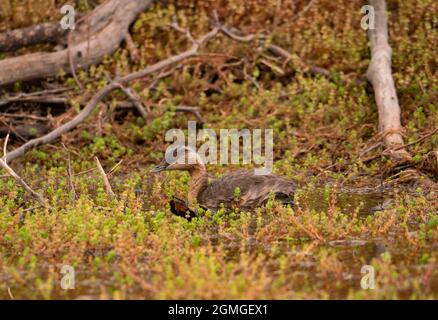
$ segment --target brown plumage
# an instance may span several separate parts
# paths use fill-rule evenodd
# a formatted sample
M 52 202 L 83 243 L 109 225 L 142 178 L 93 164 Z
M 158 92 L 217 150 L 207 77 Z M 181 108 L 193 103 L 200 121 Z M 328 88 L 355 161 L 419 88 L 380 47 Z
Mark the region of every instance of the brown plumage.
M 273 174 L 261 175 L 256 175 L 253 170 L 241 170 L 227 174 L 209 183 L 206 168 L 200 157 L 192 150 L 186 147 L 178 147 L 183 149 L 187 154 L 187 160 L 191 157 L 196 160 L 191 164 L 187 161 L 178 162 L 178 158 L 170 163 L 164 159 L 150 172 L 159 172 L 165 170 L 182 170 L 189 171 L 191 177 L 188 197 L 189 205 L 195 201 L 202 206 L 216 212 L 222 205 L 227 209 L 231 209 L 237 207 L 246 211 L 250 211 L 256 208 L 264 205 L 271 196 L 286 205 L 288 204 L 293 205 L 293 194 L 295 190 L 295 186 L 293 182 L 282 177 Z M 173 206 L 171 202 L 171 209 L 182 208 L 181 200 L 177 203 L 173 199 Z M 188 205 L 182 211 L 172 210 L 175 214 L 181 215 L 187 211 Z

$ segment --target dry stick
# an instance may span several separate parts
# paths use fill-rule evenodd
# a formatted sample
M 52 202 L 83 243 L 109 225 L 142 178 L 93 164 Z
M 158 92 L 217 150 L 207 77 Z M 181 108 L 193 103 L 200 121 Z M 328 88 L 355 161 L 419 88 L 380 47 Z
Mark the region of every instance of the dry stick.
M 119 84 L 119 88 L 124 92 L 131 102 L 142 116 L 143 118 L 147 119 L 148 114 L 145 109 L 139 97 L 129 88 L 124 87 L 123 85 Z
M 3 155 L 6 155 L 7 153 L 7 146 L 10 134 L 8 133 L 6 136 L 3 149 Z
M 312 6 L 316 1 L 317 0 L 311 0 L 304 8 L 293 17 L 292 17 L 291 21 L 295 21 L 296 20 L 307 12 Z
M 198 107 L 184 106 L 176 106 L 175 111 L 180 112 L 186 112 L 193 113 L 198 121 L 201 123 L 199 124 L 205 124 L 206 122 L 205 120 L 200 113 Z
M 128 50 L 131 59 L 134 63 L 138 63 L 140 60 L 140 55 L 137 47 L 132 38 L 132 37 L 129 32 L 128 32 L 124 38 L 127 50 Z
M 70 69 L 71 72 L 76 83 L 82 91 L 84 87 L 77 76 L 75 69 L 74 56 L 73 58 L 71 47 L 71 39 L 74 29 L 70 30 L 67 36 L 67 50 Z M 93 11 L 79 19 L 76 23 L 77 24 L 81 23 L 82 21 L 86 20 L 87 27 L 87 60 L 89 56 L 90 42 L 90 16 L 93 12 Z M 87 61 L 87 65 L 88 64 L 88 60 Z
M 114 172 L 120 165 L 123 161 L 123 160 L 124 159 L 120 160 L 117 164 L 113 166 L 107 174 L 108 177 L 112 177 L 111 176 Z
M 71 120 L 45 135 L 35 139 L 30 140 L 6 155 L 5 160 L 10 161 L 24 154 L 28 150 L 36 146 L 49 143 L 58 138 L 63 134 L 71 130 L 86 119 L 91 113 L 99 102 L 108 94 L 115 89 L 119 88 L 120 84 L 125 84 L 137 79 L 142 78 L 150 74 L 161 70 L 169 66 L 180 62 L 190 57 L 195 56 L 202 45 L 218 34 L 220 28 L 216 27 L 211 30 L 211 31 L 197 39 L 188 50 L 158 62 L 141 70 L 116 79 L 116 82 L 112 82 L 98 91 L 81 111 Z
M 78 173 L 75 173 L 74 176 L 78 176 L 83 174 L 91 172 L 97 169 L 95 168 L 91 168 L 86 170 L 85 170 Z
M 50 100 L 51 94 L 63 92 L 64 92 L 70 89 L 67 88 L 58 88 L 54 89 L 38 91 L 30 93 L 20 93 L 14 96 L 9 97 L 7 96 L 2 100 L 0 100 L 0 106 L 2 106 L 12 102 L 19 101 L 26 101 L 34 102 L 33 98 L 37 102 L 43 101 L 45 102 L 44 98 L 48 97 L 50 97 L 46 99 L 50 102 Z M 56 97 L 58 96 L 53 96 Z
M 70 152 L 67 148 L 63 142 L 62 144 L 64 148 L 67 152 L 67 162 L 68 166 L 67 168 L 68 180 L 70 188 L 73 193 L 72 198 L 72 205 L 74 206 L 76 198 L 76 193 L 73 181 L 74 174 L 72 169 L 71 162 Z
M 237 35 L 235 32 L 223 25 L 220 25 L 220 30 L 226 35 L 232 39 L 241 42 L 250 42 L 257 39 L 263 42 L 265 40 L 266 36 L 261 35 L 257 36 L 256 34 L 252 34 L 244 36 Z M 292 59 L 293 55 L 283 48 L 274 44 L 268 44 L 267 48 L 272 52 L 277 55 L 283 57 L 286 61 L 286 62 Z M 308 71 L 312 74 L 318 74 L 328 79 L 332 78 L 329 70 L 319 67 L 310 65 L 306 67 L 308 67 Z
M 75 69 L 74 56 L 73 58 L 71 47 L 71 39 L 74 29 L 70 29 L 67 35 L 67 52 L 69 63 L 71 73 L 76 83 L 81 90 L 85 89 L 84 88 L 83 84 L 82 84 L 77 76 Z M 87 19 L 87 60 L 89 56 L 90 38 L 90 28 L 89 30 L 90 22 L 90 15 L 92 12 L 78 20 L 76 23 L 78 24 L 82 22 L 85 19 Z M 87 63 L 88 65 L 88 60 Z
M 274 53 L 284 58 L 286 61 L 285 63 L 293 59 L 293 55 L 283 48 L 273 44 L 268 44 L 268 49 L 272 51 Z M 332 77 L 329 70 L 328 70 L 324 68 L 312 65 L 308 65 L 310 66 L 307 66 L 308 70 L 309 73 L 314 74 L 318 74 L 326 78 L 327 79 L 332 79 Z M 304 62 L 300 62 L 303 63 L 304 65 Z
M 6 149 L 7 151 L 7 144 L 9 136 L 9 134 L 8 134 L 5 140 L 4 149 L 3 147 L 4 153 L 3 158 L 0 158 L 0 167 L 4 168 L 8 174 L 14 178 L 24 189 L 28 192 L 39 202 L 45 207 L 49 207 L 44 199 L 40 194 L 35 191 L 7 164 L 6 155 L 7 157 Z
M 107 192 L 112 199 L 113 197 L 114 199 L 115 195 L 111 187 L 108 177 L 103 168 L 97 156 L 96 155 L 95 159 L 97 167 L 101 175 Z
M 118 49 L 130 26 L 137 16 L 152 4 L 153 0 L 108 0 L 91 12 L 91 25 L 92 33 L 88 42 L 86 30 L 74 33 L 73 45 L 70 49 L 74 57 L 75 62 L 84 68 L 92 64 L 99 64 L 105 56 L 110 55 Z M 49 53 L 43 52 L 32 53 L 21 56 L 0 60 L 0 86 L 19 81 L 25 81 L 35 79 L 41 79 L 58 75 L 61 69 L 68 73 L 70 72 L 68 53 L 68 48 L 63 50 Z M 77 29 L 85 29 L 80 24 Z
M 75 65 L 71 47 L 71 39 L 73 31 L 74 30 L 70 30 L 67 36 L 67 50 L 68 58 L 70 69 L 70 71 L 76 83 L 81 90 L 85 89 L 77 76 L 75 69 Z
M 364 159 L 364 162 L 368 162 L 380 157 L 383 155 L 388 154 L 388 152 L 392 151 L 396 151 L 419 143 L 438 132 L 438 128 L 435 129 L 429 133 L 424 135 L 424 136 L 410 143 L 405 144 L 400 146 L 396 148 L 388 148 L 381 152 L 380 154 Z
M 182 68 L 182 65 L 180 64 L 170 70 L 163 72 L 162 72 L 155 77 L 153 81 L 149 84 L 148 89 L 150 90 L 154 89 L 159 80 L 171 75 L 176 71 Z
M 10 296 L 11 300 L 15 300 L 15 299 L 9 286 L 8 285 L 7 291 L 8 289 L 9 298 Z
M 4 119 L 0 118 L 0 122 L 4 124 L 9 130 L 10 131 L 14 133 L 17 137 L 21 139 L 25 142 L 29 141 L 26 139 L 14 129 L 14 128 L 4 121 L 2 120 Z
M 24 118 L 34 120 L 42 121 L 46 121 L 48 120 L 47 117 L 41 117 L 33 115 L 19 114 L 1 113 L 0 112 L 0 117 L 18 118 Z
M 247 74 L 246 67 L 246 63 L 244 63 L 243 70 L 243 72 L 245 79 L 251 81 L 251 83 L 258 89 L 256 90 L 261 90 L 261 88 L 257 81 L 254 78 Z
M 431 132 L 418 139 L 417 140 L 410 143 L 405 144 L 394 149 L 392 150 L 396 151 L 412 145 L 414 145 L 420 142 L 421 142 L 431 136 L 438 132 L 438 127 Z
M 388 29 L 386 13 L 386 2 L 383 0 L 371 0 L 370 4 L 374 7 L 375 13 L 375 28 L 367 30 L 371 49 L 371 61 L 367 71 L 366 76 L 373 86 L 375 94 L 375 100 L 378 108 L 379 118 L 379 131 L 386 133 L 383 137 L 383 142 L 387 148 L 393 149 L 391 153 L 392 157 L 397 160 L 407 159 L 411 158 L 408 152 L 403 147 L 397 148 L 404 145 L 403 138 L 400 133 L 402 129 L 400 118 L 400 109 L 391 69 L 391 59 L 392 51 L 388 41 Z

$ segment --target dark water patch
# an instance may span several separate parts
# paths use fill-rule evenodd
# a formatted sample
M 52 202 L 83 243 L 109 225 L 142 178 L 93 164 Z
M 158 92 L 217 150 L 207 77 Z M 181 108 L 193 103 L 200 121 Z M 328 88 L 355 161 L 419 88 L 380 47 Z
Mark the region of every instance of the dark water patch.
M 381 210 L 388 206 L 391 201 L 386 194 L 374 192 L 365 192 L 361 189 L 356 190 L 352 189 L 350 190 L 343 190 L 336 193 L 335 204 L 344 214 L 352 214 L 356 211 L 359 217 L 365 217 L 373 213 L 378 210 Z M 317 188 L 310 190 L 306 190 L 299 202 L 303 204 L 308 208 L 317 211 L 326 211 L 329 209 L 330 197 L 326 192 L 324 188 Z

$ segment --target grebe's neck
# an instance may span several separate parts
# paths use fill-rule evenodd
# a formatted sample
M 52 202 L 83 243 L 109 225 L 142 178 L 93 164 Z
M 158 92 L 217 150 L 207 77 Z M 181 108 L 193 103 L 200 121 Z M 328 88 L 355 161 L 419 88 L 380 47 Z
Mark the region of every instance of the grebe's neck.
M 191 204 L 196 200 L 197 201 L 200 194 L 204 191 L 208 184 L 208 177 L 206 168 L 204 164 L 197 164 L 194 168 L 189 171 L 191 177 L 189 185 L 188 199 L 190 205 Z

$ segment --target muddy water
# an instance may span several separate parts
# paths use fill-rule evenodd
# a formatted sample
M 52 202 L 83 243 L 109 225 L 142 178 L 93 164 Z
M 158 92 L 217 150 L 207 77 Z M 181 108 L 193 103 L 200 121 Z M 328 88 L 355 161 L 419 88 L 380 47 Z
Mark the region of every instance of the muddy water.
M 391 198 L 381 193 L 373 193 L 356 190 L 353 192 L 351 190 L 336 193 L 336 208 L 346 215 L 351 215 L 355 214 L 360 218 L 364 218 L 388 207 L 392 202 Z M 365 257 L 367 261 L 387 251 L 386 245 L 379 239 L 364 239 L 342 239 L 330 241 L 327 245 L 340 251 L 348 252 L 352 253 L 356 256 L 357 251 L 360 250 L 360 256 Z M 308 209 L 318 212 L 328 212 L 329 204 L 324 188 L 316 188 L 308 191 L 299 196 L 299 206 Z M 258 251 L 267 253 L 271 250 L 270 246 L 264 247 L 257 243 L 255 236 L 257 225 L 255 217 L 249 228 L 249 237 L 247 241 L 246 249 L 250 251 Z M 232 241 L 226 241 L 225 247 L 229 250 L 230 260 L 237 256 L 240 249 L 240 243 L 236 243 Z M 222 239 L 212 230 L 211 239 L 213 243 L 224 245 L 224 239 Z M 284 241 L 285 246 L 281 246 L 280 254 L 285 253 L 289 250 L 288 240 L 284 239 L 277 239 L 280 244 Z M 263 225 L 269 223 L 268 219 L 264 219 Z M 302 239 L 296 240 L 302 242 Z
M 377 192 L 368 192 L 358 189 L 357 190 L 352 189 L 348 190 L 344 190 L 336 193 L 336 207 L 338 207 L 342 213 L 349 214 L 357 211 L 359 217 L 365 217 L 373 213 L 378 210 L 382 210 L 390 203 L 391 199 L 383 193 Z M 316 211 L 327 211 L 329 204 L 329 200 L 323 188 L 316 188 L 305 192 L 301 202 L 306 208 L 313 209 Z

